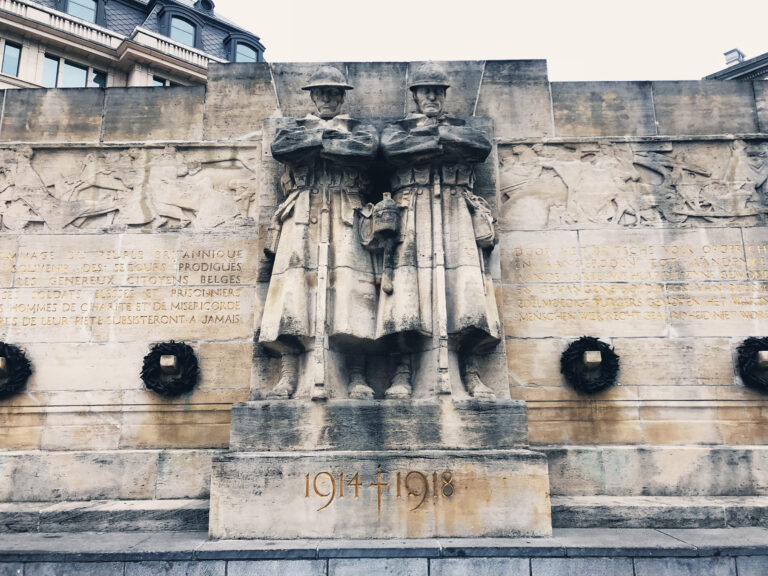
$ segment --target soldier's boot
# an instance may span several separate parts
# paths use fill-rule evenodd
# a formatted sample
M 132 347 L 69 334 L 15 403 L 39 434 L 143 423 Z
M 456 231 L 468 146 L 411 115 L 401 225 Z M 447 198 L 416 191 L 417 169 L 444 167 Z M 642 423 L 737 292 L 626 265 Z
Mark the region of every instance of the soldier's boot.
M 295 390 L 298 380 L 298 355 L 294 354 L 283 354 L 281 357 L 280 378 L 274 388 L 268 393 L 267 397 L 273 399 L 287 399 L 291 397 Z
M 484 399 L 495 399 L 495 393 L 487 386 L 483 383 L 480 377 L 476 359 L 472 356 L 467 356 L 463 362 L 462 379 L 467 391 L 472 397 Z
M 353 357 L 349 363 L 349 372 L 350 376 L 349 381 L 349 395 L 351 399 L 366 400 L 374 399 L 374 391 L 367 383 L 365 377 L 365 361 L 364 357 Z
M 405 399 L 410 398 L 412 393 L 411 378 L 411 368 L 409 360 L 406 358 L 399 362 L 390 383 L 390 387 L 386 391 L 384 396 L 388 399 Z

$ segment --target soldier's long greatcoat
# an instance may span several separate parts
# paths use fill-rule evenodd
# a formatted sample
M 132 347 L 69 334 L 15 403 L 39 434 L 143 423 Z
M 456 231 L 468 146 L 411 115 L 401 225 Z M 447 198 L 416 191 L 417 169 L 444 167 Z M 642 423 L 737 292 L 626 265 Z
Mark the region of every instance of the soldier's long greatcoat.
M 433 258 L 435 251 L 433 241 L 433 194 L 439 192 L 439 205 L 445 260 L 445 295 L 448 334 L 453 346 L 469 353 L 493 346 L 499 342 L 501 334 L 500 322 L 491 279 L 484 269 L 483 256 L 477 244 L 472 215 L 485 202 L 473 194 L 474 180 L 473 165 L 484 161 L 491 149 L 490 143 L 480 131 L 466 125 L 462 120 L 445 116 L 435 119 L 419 114 L 411 114 L 404 119 L 388 125 L 382 133 L 381 146 L 387 161 L 398 167 L 392 179 L 393 198 L 402 208 L 401 243 L 396 246 L 392 294 L 380 293 L 377 318 L 377 337 L 410 331 L 429 336 L 433 330 Z M 414 292 L 414 286 L 419 297 L 403 297 Z
M 375 338 L 376 288 L 371 255 L 360 245 L 355 226 L 355 210 L 360 208 L 369 185 L 365 167 L 375 157 L 378 147 L 378 133 L 374 127 L 343 115 L 327 121 L 310 114 L 303 119 L 291 120 L 277 133 L 271 148 L 273 157 L 284 164 L 283 187 L 287 199 L 278 207 L 276 216 L 282 224 L 262 320 L 259 341 L 266 347 L 279 352 L 307 350 L 315 333 L 315 318 L 317 299 L 318 245 L 325 207 L 327 211 L 330 245 L 328 265 L 327 335 L 341 346 Z

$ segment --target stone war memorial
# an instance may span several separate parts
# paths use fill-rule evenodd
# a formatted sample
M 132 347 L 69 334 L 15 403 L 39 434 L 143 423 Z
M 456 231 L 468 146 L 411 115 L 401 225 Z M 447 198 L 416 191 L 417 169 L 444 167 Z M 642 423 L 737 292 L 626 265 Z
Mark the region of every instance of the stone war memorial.
M 165 574 L 506 574 L 755 575 L 768 573 L 768 89 L 765 81 L 549 82 L 545 60 L 212 64 L 207 87 L 6 90 L 0 99 L 0 573 Z

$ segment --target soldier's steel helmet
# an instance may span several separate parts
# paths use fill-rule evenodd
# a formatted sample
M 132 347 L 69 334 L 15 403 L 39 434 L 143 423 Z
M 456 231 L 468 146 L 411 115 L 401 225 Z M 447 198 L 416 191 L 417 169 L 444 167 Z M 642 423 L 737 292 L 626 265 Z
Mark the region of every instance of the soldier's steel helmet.
M 343 73 L 335 67 L 329 66 L 321 66 L 311 76 L 308 84 L 302 87 L 302 90 L 310 90 L 314 88 L 325 87 L 336 87 L 345 90 L 351 90 L 355 88 L 348 83 Z
M 425 86 L 434 86 L 447 88 L 451 86 L 447 75 L 441 66 L 433 62 L 427 62 L 418 68 L 413 74 L 408 86 L 409 89 L 413 91 L 415 88 Z

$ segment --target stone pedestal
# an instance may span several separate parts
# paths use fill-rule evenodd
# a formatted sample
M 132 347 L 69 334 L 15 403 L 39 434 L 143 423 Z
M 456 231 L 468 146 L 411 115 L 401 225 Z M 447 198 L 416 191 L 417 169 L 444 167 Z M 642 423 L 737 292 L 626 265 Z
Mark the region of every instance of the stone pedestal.
M 210 535 L 215 538 L 401 538 L 546 536 L 551 534 L 548 470 L 544 455 L 527 450 L 526 414 L 524 402 L 453 401 L 448 398 L 432 401 L 334 401 L 323 403 L 288 401 L 260 401 L 236 405 L 233 410 L 231 451 L 214 460 L 211 490 Z

